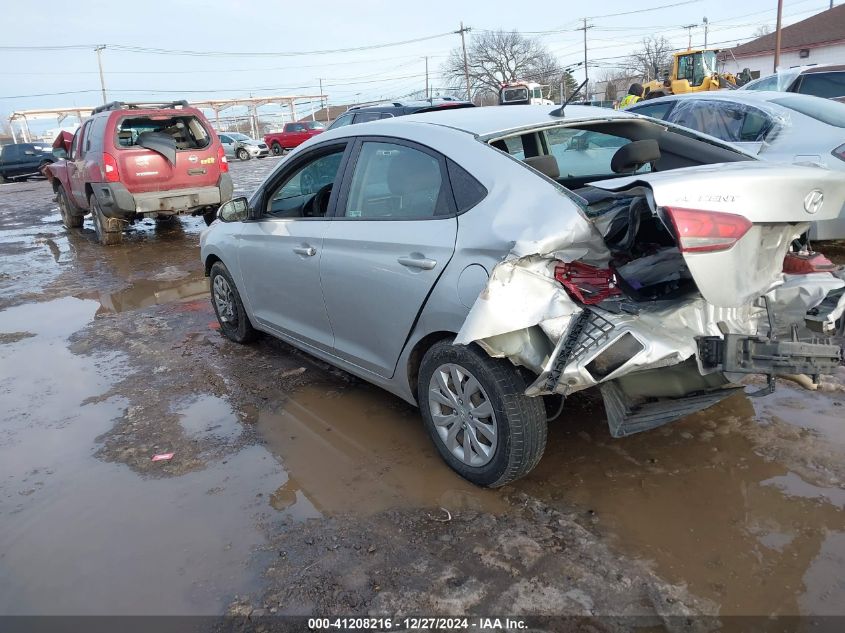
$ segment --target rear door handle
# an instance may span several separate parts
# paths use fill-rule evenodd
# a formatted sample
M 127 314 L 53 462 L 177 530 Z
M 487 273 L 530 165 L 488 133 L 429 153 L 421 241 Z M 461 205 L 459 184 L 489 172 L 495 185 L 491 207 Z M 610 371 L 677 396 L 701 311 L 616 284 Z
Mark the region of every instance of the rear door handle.
M 410 257 L 398 257 L 397 262 L 404 266 L 417 268 L 425 270 L 432 270 L 437 264 L 436 260 L 424 258 Z
M 310 246 L 301 246 L 299 247 L 294 247 L 293 252 L 297 254 L 309 257 L 313 256 L 317 253 L 316 249 Z

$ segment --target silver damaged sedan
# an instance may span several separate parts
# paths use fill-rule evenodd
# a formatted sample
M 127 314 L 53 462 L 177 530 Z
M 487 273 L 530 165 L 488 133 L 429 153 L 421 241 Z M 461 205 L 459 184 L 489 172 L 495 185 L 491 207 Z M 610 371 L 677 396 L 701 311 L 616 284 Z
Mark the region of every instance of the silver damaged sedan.
M 840 366 L 843 350 L 824 337 L 840 329 L 845 305 L 842 274 L 799 240 L 811 221 L 837 217 L 845 204 L 845 180 L 829 171 L 803 166 L 769 166 L 739 149 L 693 131 L 631 114 L 584 107 L 517 106 L 468 109 L 417 115 L 330 130 L 297 148 L 251 196 L 223 204 L 216 222 L 201 235 L 201 253 L 222 333 L 243 344 L 266 332 L 418 405 L 432 440 L 449 467 L 478 486 L 500 486 L 526 474 L 539 462 L 546 444 L 547 417 L 572 393 L 597 386 L 604 399 L 611 436 L 620 437 L 654 428 L 710 406 L 741 389 L 735 381 L 751 372 L 767 379 L 754 395 L 772 392 L 778 375 L 806 374 L 814 381 Z

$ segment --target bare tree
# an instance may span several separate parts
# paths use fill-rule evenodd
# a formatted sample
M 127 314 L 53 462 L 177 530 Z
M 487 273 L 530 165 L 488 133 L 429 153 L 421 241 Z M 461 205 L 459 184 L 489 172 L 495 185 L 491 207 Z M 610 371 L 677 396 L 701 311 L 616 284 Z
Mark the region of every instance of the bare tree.
M 640 76 L 647 81 L 660 78 L 662 74 L 670 69 L 672 64 L 672 53 L 674 49 L 671 43 L 664 36 L 650 36 L 643 39 L 641 47 L 632 54 L 628 61 L 628 68 L 635 74 Z
M 753 31 L 752 36 L 756 38 L 762 37 L 771 33 L 773 28 L 768 24 L 764 24 L 759 26 Z
M 539 40 L 527 38 L 515 31 L 481 31 L 471 37 L 468 47 L 467 54 L 471 98 L 483 98 L 487 95 L 497 94 L 502 83 L 520 80 L 533 81 L 550 86 L 551 92 L 559 97 L 559 85 L 566 75 L 556 59 Z M 442 68 L 447 83 L 457 89 L 466 85 L 462 47 L 457 47 L 452 50 Z

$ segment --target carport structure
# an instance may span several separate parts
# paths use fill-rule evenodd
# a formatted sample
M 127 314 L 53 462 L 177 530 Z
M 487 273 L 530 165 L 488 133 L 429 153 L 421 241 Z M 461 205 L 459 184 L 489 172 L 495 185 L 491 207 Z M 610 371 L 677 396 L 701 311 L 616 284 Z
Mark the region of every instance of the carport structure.
M 316 101 L 321 107 L 328 96 L 321 94 L 315 95 L 293 95 L 252 97 L 191 102 L 192 107 L 213 110 L 215 117 L 215 127 L 219 129 L 220 125 L 220 112 L 235 107 L 244 107 L 248 108 L 251 129 L 253 138 L 258 138 L 259 130 L 258 123 L 259 117 L 258 108 L 269 105 L 278 105 L 283 108 L 287 107 L 291 116 L 291 122 L 296 119 L 296 103 L 307 101 L 312 104 Z M 314 111 L 312 108 L 312 117 Z
M 57 120 L 59 124 L 68 117 L 75 116 L 80 125 L 84 119 L 91 115 L 93 108 L 89 107 L 68 107 L 70 108 L 42 109 L 18 111 L 12 113 L 9 118 L 10 128 L 14 143 L 23 142 L 31 142 L 32 138 L 29 128 L 28 122 L 32 120 L 43 119 L 50 119 Z M 19 141 L 15 131 L 15 122 L 19 123 L 21 140 Z

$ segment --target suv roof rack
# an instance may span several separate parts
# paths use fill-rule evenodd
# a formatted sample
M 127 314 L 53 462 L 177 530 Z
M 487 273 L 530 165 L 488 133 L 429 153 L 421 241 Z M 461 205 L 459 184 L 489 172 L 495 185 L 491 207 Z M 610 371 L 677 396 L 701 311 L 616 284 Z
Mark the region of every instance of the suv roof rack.
M 173 102 L 165 103 L 123 102 L 115 101 L 97 107 L 93 109 L 92 114 L 96 114 L 102 112 L 124 109 L 167 109 L 179 107 L 189 107 L 188 100 L 178 100 Z

